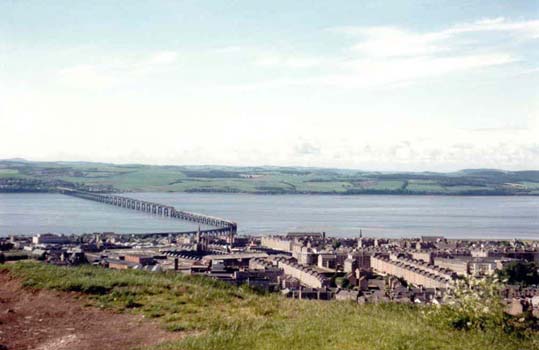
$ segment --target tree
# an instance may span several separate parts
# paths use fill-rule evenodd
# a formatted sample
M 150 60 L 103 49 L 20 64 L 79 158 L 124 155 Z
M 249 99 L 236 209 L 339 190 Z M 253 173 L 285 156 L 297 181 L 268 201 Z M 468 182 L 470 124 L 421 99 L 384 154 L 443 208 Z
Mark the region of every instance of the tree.
M 498 272 L 499 277 L 502 281 L 506 281 L 510 284 L 517 284 L 526 287 L 532 285 L 539 285 L 539 276 L 538 267 L 535 263 L 531 262 L 523 261 L 515 261 L 506 265 L 502 270 Z
M 504 285 L 494 276 L 489 276 L 481 279 L 472 277 L 454 281 L 453 287 L 448 290 L 444 297 L 444 304 L 437 307 L 425 309 L 424 314 L 430 322 L 439 326 L 468 330 L 472 329 L 489 332 L 494 337 L 492 342 L 496 341 L 496 337 L 504 333 L 513 335 L 517 337 L 536 337 L 536 331 L 539 325 L 537 321 L 530 312 L 515 316 L 505 313 L 506 305 L 500 295 Z
M 480 330 L 495 329 L 505 329 L 504 322 L 505 318 L 503 301 L 500 295 L 502 284 L 494 277 L 487 277 L 482 279 L 472 278 L 474 277 L 455 281 L 453 287 L 448 290 L 444 297 L 444 305 L 438 308 L 432 308 L 426 311 L 426 315 L 430 321 L 436 324 L 449 326 L 458 329 L 476 329 Z
M 349 288 L 350 284 L 349 280 L 345 277 L 336 277 L 335 279 L 335 283 L 337 287 L 339 287 L 343 289 L 345 289 Z

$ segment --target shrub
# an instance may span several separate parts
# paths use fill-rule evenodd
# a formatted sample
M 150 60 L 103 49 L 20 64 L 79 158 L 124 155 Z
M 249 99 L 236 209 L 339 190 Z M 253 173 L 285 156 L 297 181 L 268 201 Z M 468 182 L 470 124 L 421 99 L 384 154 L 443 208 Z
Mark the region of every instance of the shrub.
M 518 284 L 524 287 L 539 284 L 539 267 L 533 262 L 519 261 L 511 262 L 500 271 L 498 273 L 500 279 L 505 280 L 510 284 Z
M 501 284 L 494 278 L 489 277 L 484 279 L 470 278 L 455 281 L 454 288 L 448 290 L 444 299 L 445 305 L 438 308 L 429 310 L 427 315 L 431 321 L 444 325 L 459 329 L 475 329 L 484 330 L 502 327 L 504 316 L 504 307 L 503 302 L 500 296 Z
M 505 313 L 505 305 L 501 295 L 501 290 L 503 286 L 496 277 L 486 277 L 481 279 L 475 278 L 466 278 L 455 281 L 454 288 L 449 290 L 445 297 L 445 304 L 437 308 L 428 309 L 425 314 L 429 321 L 439 326 L 453 328 L 463 330 L 469 330 L 486 331 L 496 333 L 507 333 L 518 336 L 525 336 L 532 330 L 534 322 L 531 315 L 525 315 L 513 317 Z

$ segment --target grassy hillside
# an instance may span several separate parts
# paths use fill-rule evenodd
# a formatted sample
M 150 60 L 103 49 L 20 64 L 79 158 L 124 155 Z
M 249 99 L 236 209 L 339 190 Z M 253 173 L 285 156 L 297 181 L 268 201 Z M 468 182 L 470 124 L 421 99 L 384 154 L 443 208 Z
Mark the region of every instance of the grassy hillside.
M 2 191 L 2 181 L 9 179 L 21 179 L 47 181 L 62 181 L 90 186 L 99 186 L 103 189 L 112 188 L 121 191 L 159 192 L 163 191 L 273 193 L 376 194 L 420 194 L 451 195 L 539 195 L 539 171 L 529 171 L 511 172 L 495 170 L 468 170 L 452 173 L 386 173 L 339 169 L 264 167 L 177 166 L 121 165 L 94 163 L 56 162 L 48 163 L 14 160 L 0 162 L 0 191 Z
M 123 312 L 142 313 L 148 317 L 160 320 L 164 328 L 170 331 L 183 331 L 188 335 L 177 343 L 166 345 L 165 349 L 352 349 L 370 350 L 419 349 L 461 349 L 488 350 L 507 349 L 537 349 L 539 338 L 522 340 L 500 332 L 459 331 L 452 329 L 438 328 L 430 324 L 423 316 L 421 307 L 394 305 L 369 305 L 361 306 L 347 302 L 335 302 L 301 301 L 285 299 L 277 295 L 261 295 L 245 288 L 236 288 L 207 279 L 169 274 L 158 274 L 139 271 L 114 271 L 88 266 L 72 268 L 63 268 L 28 261 L 2 267 L 21 279 L 27 287 L 83 292 L 89 296 L 88 304 L 105 308 L 110 308 Z

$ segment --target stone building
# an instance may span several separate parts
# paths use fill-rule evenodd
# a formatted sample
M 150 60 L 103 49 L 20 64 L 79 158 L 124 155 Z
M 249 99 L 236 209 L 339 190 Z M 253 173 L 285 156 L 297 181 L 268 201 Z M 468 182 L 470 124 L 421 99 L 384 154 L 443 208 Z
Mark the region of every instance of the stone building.
M 311 268 L 304 266 L 285 258 L 280 257 L 275 259 L 279 268 L 283 269 L 284 274 L 295 278 L 299 280 L 302 285 L 313 288 L 320 288 L 325 287 L 330 285 L 330 280 L 317 272 Z
M 496 262 L 492 260 L 473 260 L 468 263 L 468 266 L 469 274 L 473 276 L 489 276 L 494 274 L 496 270 L 496 266 L 497 266 Z
M 468 264 L 472 257 L 463 257 L 461 258 L 435 258 L 434 263 L 438 266 L 454 271 L 457 275 L 466 276 L 469 274 L 468 268 Z
M 67 244 L 71 242 L 71 240 L 67 237 L 63 235 L 59 235 L 47 233 L 45 234 L 38 234 L 32 237 L 32 243 L 35 244 Z
M 343 268 L 344 272 L 350 272 L 355 271 L 356 268 L 359 268 L 367 270 L 371 267 L 370 261 L 372 253 L 368 253 L 363 251 L 355 251 L 348 254 L 346 259 L 344 261 Z
M 261 245 L 268 248 L 285 252 L 292 252 L 292 246 L 293 242 L 292 240 L 283 238 L 279 236 L 265 236 L 261 238 Z
M 292 255 L 300 264 L 305 265 L 313 265 L 317 264 L 318 258 L 318 254 L 314 252 L 310 245 L 304 246 L 299 243 L 292 243 Z
M 422 286 L 426 288 L 435 288 L 444 289 L 449 288 L 454 276 L 454 274 L 442 270 L 438 270 L 430 265 L 430 267 L 423 265 L 417 261 L 411 259 L 397 260 L 391 260 L 382 256 L 376 255 L 371 258 L 371 266 L 375 272 L 385 275 L 390 275 L 402 278 L 411 284 Z
M 318 255 L 318 259 L 317 263 L 318 267 L 328 269 L 336 269 L 337 261 L 337 259 L 336 254 L 330 253 L 321 253 Z
M 433 253 L 430 251 L 415 251 L 411 253 L 413 259 L 417 260 L 421 260 L 429 264 L 431 264 L 434 262 L 433 259 Z

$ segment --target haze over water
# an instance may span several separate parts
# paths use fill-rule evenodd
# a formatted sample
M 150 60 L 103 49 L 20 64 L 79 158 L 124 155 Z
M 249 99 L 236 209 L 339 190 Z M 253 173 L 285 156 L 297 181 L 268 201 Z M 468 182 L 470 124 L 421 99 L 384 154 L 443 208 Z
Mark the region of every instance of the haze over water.
M 361 196 L 305 195 L 270 195 L 179 193 L 130 193 L 125 196 L 176 206 L 176 208 L 231 219 L 238 223 L 240 233 L 282 233 L 290 231 L 323 231 L 336 236 L 358 236 L 360 228 L 365 236 L 407 237 L 422 235 L 441 235 L 454 238 L 539 238 L 539 197 L 480 197 L 367 195 Z M 12 194 L 0 193 L 0 235 L 17 234 L 31 234 L 48 232 L 67 233 L 81 233 L 110 231 L 120 233 L 162 232 L 194 230 L 197 226 L 179 221 L 58 194 Z

